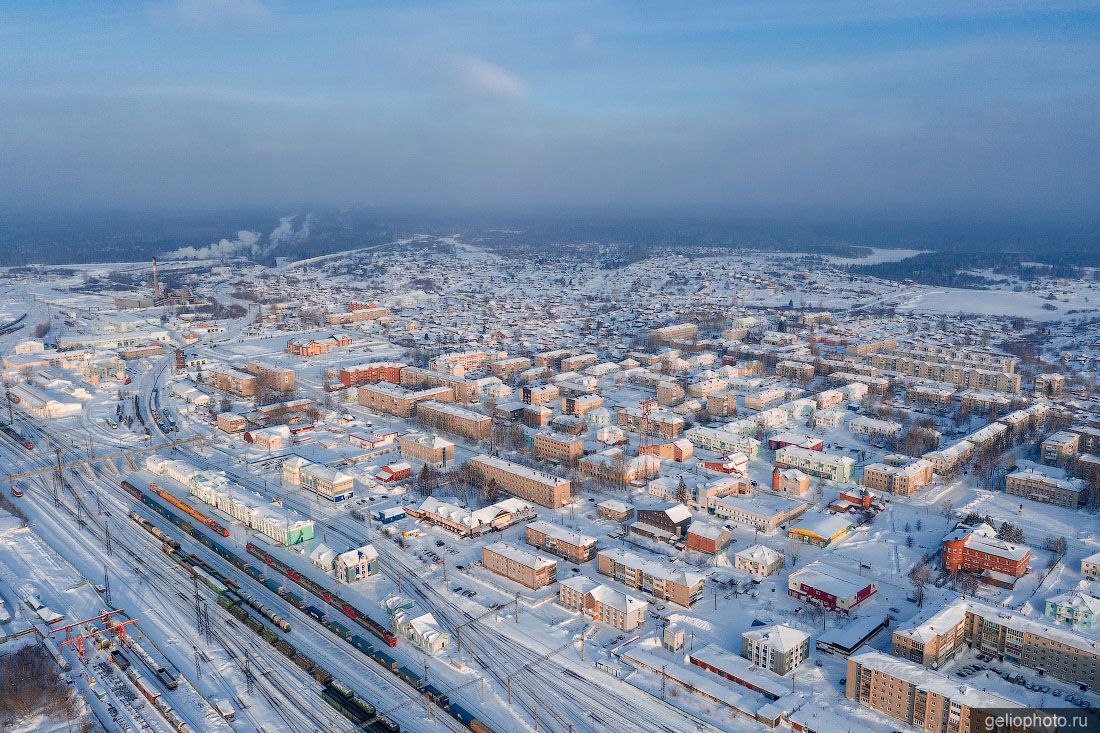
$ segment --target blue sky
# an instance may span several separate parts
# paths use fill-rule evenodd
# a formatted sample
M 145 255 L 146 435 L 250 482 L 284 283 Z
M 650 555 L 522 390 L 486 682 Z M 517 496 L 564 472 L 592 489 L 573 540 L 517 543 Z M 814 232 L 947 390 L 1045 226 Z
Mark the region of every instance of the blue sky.
M 133 208 L 318 203 L 424 207 L 457 206 L 506 210 L 584 206 L 756 213 L 798 211 L 1097 219 L 1100 176 L 1100 7 L 1094 2 L 774 2 L 744 3 L 286 2 L 282 0 L 153 0 L 149 2 L 7 2 L 0 13 L 0 206 Z

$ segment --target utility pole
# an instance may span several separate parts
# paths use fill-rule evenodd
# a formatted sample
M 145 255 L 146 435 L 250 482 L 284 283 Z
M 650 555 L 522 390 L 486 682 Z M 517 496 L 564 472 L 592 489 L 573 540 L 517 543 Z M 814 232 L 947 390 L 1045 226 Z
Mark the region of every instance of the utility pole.
M 244 666 L 243 671 L 246 683 L 248 693 L 250 697 L 254 694 L 254 685 L 255 679 L 251 671 L 249 659 L 247 652 L 244 661 Z
M 112 604 L 110 585 L 109 575 L 106 567 L 104 569 L 104 591 L 103 595 L 108 605 Z
M 64 478 L 63 474 L 61 450 L 60 446 L 55 446 L 56 463 L 53 473 L 53 484 L 52 489 L 55 508 L 60 508 L 60 495 L 64 486 Z
M 104 523 L 105 539 L 105 545 L 108 555 L 113 555 L 112 540 L 111 541 L 110 527 L 109 522 L 105 521 Z
M 196 679 L 201 680 L 202 678 L 201 664 L 201 660 L 199 652 L 197 646 L 193 645 L 194 661 L 196 672 Z
M 518 625 L 519 621 L 519 592 L 517 592 L 515 596 L 515 621 Z

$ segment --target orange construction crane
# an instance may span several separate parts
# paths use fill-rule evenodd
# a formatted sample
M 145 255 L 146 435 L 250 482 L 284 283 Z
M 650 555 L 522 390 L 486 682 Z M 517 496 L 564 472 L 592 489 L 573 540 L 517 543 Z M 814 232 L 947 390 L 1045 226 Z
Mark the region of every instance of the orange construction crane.
M 120 640 L 125 641 L 126 637 L 125 627 L 130 624 L 137 623 L 138 619 L 129 619 L 112 626 L 108 626 L 102 629 L 97 629 L 85 634 L 67 639 L 59 644 L 59 649 L 63 648 L 68 645 L 75 643 L 77 647 L 78 655 L 82 661 L 86 659 L 84 648 L 84 640 L 93 638 L 101 634 L 111 632 L 117 632 Z
M 69 630 L 87 623 L 99 621 L 105 621 L 111 616 L 115 614 L 122 613 L 122 609 L 117 610 L 105 611 L 99 615 L 79 621 L 71 623 L 65 626 L 60 626 L 50 630 L 50 635 L 63 631 L 65 632 L 66 640 L 70 640 L 71 635 Z

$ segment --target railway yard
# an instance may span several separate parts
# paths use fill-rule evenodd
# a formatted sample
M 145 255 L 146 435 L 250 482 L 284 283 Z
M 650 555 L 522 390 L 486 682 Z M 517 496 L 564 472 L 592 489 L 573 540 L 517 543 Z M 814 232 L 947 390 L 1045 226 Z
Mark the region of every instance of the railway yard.
M 1065 356 L 1067 323 L 922 310 L 920 287 L 849 275 L 837 265 L 793 256 L 663 257 L 608 270 L 567 261 L 531 268 L 443 237 L 277 268 L 212 263 L 162 266 L 159 276 L 188 297 L 166 298 L 154 275 L 149 301 L 135 305 L 96 269 L 40 280 L 9 272 L 0 285 L 0 346 L 6 381 L 0 412 L 0 662 L 23 649 L 44 652 L 64 683 L 67 713 L 0 721 L 0 730 L 61 731 L 76 721 L 102 731 L 421 732 L 745 731 L 766 728 L 888 731 L 909 724 L 872 707 L 842 681 L 874 653 L 901 656 L 897 640 L 934 611 L 973 601 L 1012 611 L 1033 624 L 1054 623 L 1043 602 L 1092 591 L 1087 562 L 1100 551 L 1095 522 L 1100 421 L 1086 364 Z M 1095 282 L 1047 283 L 1055 298 L 1086 313 Z M 986 568 L 951 565 L 958 542 L 997 557 Z M 1022 329 L 1036 349 L 1021 358 L 1002 348 L 1011 330 Z M 1014 700 L 1001 687 L 969 690 L 967 700 Z M 1065 632 L 1090 645 L 1097 632 L 1080 622 Z M 905 651 L 915 680 L 933 675 Z M 399 264 L 418 253 L 416 276 Z M 1097 325 L 1081 314 L 1077 337 Z M 1084 684 L 1075 699 L 1100 703 Z

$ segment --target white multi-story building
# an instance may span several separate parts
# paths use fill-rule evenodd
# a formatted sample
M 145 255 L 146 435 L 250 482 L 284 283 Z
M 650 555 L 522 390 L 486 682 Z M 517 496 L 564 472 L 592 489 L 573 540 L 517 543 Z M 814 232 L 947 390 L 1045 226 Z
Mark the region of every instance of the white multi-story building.
M 848 483 L 851 479 L 855 460 L 847 456 L 841 456 L 802 448 L 795 446 L 786 446 L 776 451 L 775 460 L 777 466 L 797 468 L 807 474 L 827 479 L 839 483 Z

